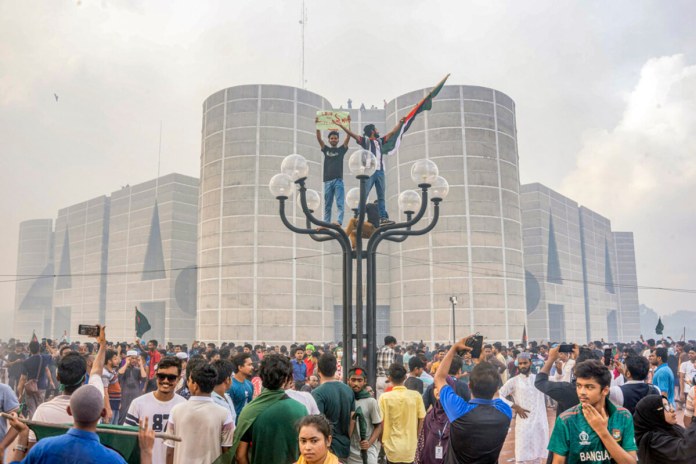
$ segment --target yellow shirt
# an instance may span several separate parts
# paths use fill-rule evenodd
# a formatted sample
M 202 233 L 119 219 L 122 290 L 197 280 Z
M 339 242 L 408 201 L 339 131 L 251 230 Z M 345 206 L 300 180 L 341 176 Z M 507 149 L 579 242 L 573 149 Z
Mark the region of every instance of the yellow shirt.
M 412 462 L 415 458 L 418 439 L 418 421 L 423 419 L 426 413 L 421 395 L 415 391 L 407 389 L 403 386 L 395 386 L 390 392 L 386 392 L 379 397 L 379 405 L 383 420 L 383 445 L 387 459 L 392 462 Z

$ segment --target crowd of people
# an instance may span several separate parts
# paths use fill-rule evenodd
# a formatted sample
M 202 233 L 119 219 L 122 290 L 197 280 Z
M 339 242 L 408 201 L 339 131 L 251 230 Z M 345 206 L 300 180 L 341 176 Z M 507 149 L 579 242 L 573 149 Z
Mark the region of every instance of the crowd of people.
M 0 346 L 0 409 L 12 418 L 0 421 L 0 453 L 8 462 L 95 463 L 105 464 L 126 462 L 119 454 L 101 444 L 96 432 L 98 423 L 136 426 L 142 463 L 335 464 L 417 463 L 422 464 L 497 463 L 507 436 L 514 430 L 516 463 L 696 463 L 696 426 L 693 419 L 696 372 L 696 342 L 669 339 L 609 344 L 600 341 L 586 344 L 502 343 L 484 344 L 479 351 L 468 337 L 452 344 L 399 343 L 389 335 L 378 352 L 375 389 L 368 386 L 365 362 L 343 354 L 340 344 L 307 343 L 277 346 L 225 343 L 160 344 L 157 340 L 110 343 L 103 327 L 97 339 L 88 343 L 35 339 L 26 344 L 13 340 Z M 23 418 L 44 424 L 74 424 L 65 435 L 38 440 Z M 549 413 L 557 416 L 550 428 Z M 343 363 L 348 374 L 343 378 Z

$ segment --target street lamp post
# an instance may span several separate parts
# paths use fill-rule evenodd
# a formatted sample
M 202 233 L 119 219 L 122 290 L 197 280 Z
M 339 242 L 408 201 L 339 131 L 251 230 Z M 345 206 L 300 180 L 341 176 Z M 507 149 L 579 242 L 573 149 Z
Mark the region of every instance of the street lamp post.
M 452 305 L 452 344 L 456 343 L 456 327 L 455 312 L 455 308 L 458 302 L 456 296 L 450 296 L 450 301 Z
M 283 160 L 280 174 L 276 174 L 269 183 L 269 188 L 273 196 L 279 200 L 279 214 L 284 225 L 293 232 L 308 235 L 317 242 L 336 240 L 341 245 L 343 253 L 343 345 L 348 361 L 343 363 L 343 378 L 347 381 L 347 373 L 351 366 L 353 338 L 356 342 L 356 360 L 359 365 L 363 359 L 363 260 L 366 259 L 366 288 L 367 292 L 365 314 L 368 383 L 374 388 L 376 381 L 376 257 L 378 245 L 384 240 L 402 242 L 410 236 L 426 234 L 434 228 L 439 218 L 439 204 L 447 195 L 449 188 L 447 181 L 438 175 L 437 165 L 429 160 L 418 160 L 412 165 L 411 176 L 421 190 L 420 194 L 413 190 L 406 190 L 399 195 L 399 206 L 406 216 L 406 221 L 382 226 L 375 229 L 364 250 L 362 233 L 365 220 L 367 196 L 366 182 L 377 168 L 376 156 L 369 151 L 360 149 L 349 157 L 349 170 L 360 181 L 360 187 L 351 189 L 346 195 L 346 204 L 354 211 L 356 247 L 352 248 L 350 238 L 341 226 L 320 220 L 312 214 L 318 209 L 321 200 L 318 192 L 306 188 L 305 184 L 308 173 L 308 162 L 300 155 L 295 154 L 289 155 Z M 296 188 L 298 192 L 298 203 L 306 219 L 304 229 L 289 222 L 285 212 L 285 204 Z M 411 230 L 424 216 L 427 210 L 429 189 L 432 197 L 433 213 L 430 223 L 421 230 Z M 355 333 L 353 337 L 352 298 L 352 272 L 353 260 L 355 260 L 356 275 L 355 298 L 356 302 Z

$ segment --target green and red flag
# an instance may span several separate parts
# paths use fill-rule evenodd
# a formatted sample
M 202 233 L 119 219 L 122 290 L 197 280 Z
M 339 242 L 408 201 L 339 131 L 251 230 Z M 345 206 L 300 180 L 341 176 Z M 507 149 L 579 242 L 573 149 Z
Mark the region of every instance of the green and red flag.
M 151 329 L 151 325 L 145 315 L 139 311 L 136 306 L 135 320 L 135 324 L 136 336 L 140 338 L 148 331 Z
M 403 136 L 410 127 L 416 116 L 423 111 L 431 110 L 432 106 L 432 101 L 441 90 L 449 76 L 448 74 L 434 87 L 429 92 L 417 105 L 415 105 L 401 123 L 397 131 L 393 136 L 383 143 L 382 148 L 382 153 L 389 154 L 398 149 Z

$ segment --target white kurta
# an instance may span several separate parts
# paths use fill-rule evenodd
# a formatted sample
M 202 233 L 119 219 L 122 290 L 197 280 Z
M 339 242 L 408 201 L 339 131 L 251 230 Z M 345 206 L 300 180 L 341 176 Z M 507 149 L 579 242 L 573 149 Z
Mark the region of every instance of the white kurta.
M 507 381 L 499 391 L 499 397 L 504 398 L 512 395 L 515 404 L 530 412 L 525 420 L 518 415 L 515 422 L 515 462 L 546 460 L 548 454 L 547 447 L 549 440 L 549 431 L 547 413 L 544 394 L 534 387 L 535 374 L 527 376 L 520 374 Z

